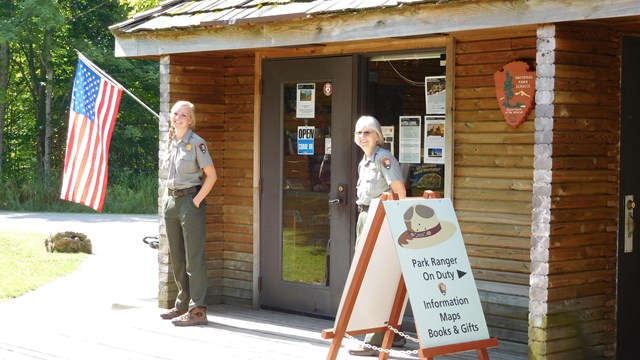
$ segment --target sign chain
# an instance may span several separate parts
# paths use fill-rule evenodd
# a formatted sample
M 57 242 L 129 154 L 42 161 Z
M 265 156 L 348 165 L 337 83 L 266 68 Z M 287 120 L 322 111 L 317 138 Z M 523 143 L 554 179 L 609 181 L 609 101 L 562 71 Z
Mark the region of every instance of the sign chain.
M 345 337 L 351 340 L 361 343 L 365 348 L 369 348 L 380 352 L 391 353 L 391 351 L 398 353 L 409 355 L 414 355 L 418 354 L 418 350 L 405 350 L 385 349 L 365 342 L 357 339 L 345 332 Z M 392 330 L 396 334 L 397 334 L 404 338 L 413 342 L 418 343 L 418 339 L 414 338 L 407 334 L 399 330 L 394 328 L 390 325 L 387 325 L 388 329 Z

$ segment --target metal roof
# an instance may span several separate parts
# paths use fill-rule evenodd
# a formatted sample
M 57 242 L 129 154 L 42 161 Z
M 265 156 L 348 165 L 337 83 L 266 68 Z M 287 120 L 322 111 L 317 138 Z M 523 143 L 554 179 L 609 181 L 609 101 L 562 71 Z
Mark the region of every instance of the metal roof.
M 131 19 L 109 27 L 113 33 L 133 33 L 137 32 L 219 26 L 272 22 L 283 20 L 289 20 L 304 19 L 316 16 L 340 13 L 358 12 L 375 9 L 400 7 L 407 4 L 429 3 L 433 4 L 457 2 L 464 0 L 268 0 L 208 0 L 200 1 L 168 0 L 161 3 L 158 7 L 135 15 Z
M 156 56 L 164 54 L 303 46 L 314 46 L 318 44 L 343 43 L 389 38 L 436 37 L 468 31 L 574 21 L 599 21 L 636 35 L 640 28 L 640 0 L 530 0 L 526 1 L 500 0 L 250 0 L 203 0 L 199 1 L 167 0 L 154 9 L 134 15 L 131 19 L 109 27 L 116 40 L 115 49 L 116 56 Z

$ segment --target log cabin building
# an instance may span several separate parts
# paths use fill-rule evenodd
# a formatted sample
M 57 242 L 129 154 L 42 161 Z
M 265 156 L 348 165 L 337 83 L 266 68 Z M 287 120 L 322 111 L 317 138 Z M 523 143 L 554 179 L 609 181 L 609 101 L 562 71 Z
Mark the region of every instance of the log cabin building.
M 220 178 L 208 199 L 207 252 L 209 275 L 208 302 L 277 309 L 316 316 L 334 317 L 354 250 L 356 166 L 362 155 L 353 142 L 353 127 L 360 114 L 375 115 L 384 127 L 387 145 L 402 162 L 410 196 L 420 196 L 425 189 L 441 190 L 454 204 L 491 335 L 499 339 L 501 348 L 529 359 L 639 359 L 640 350 L 634 347 L 640 315 L 640 290 L 633 285 L 640 274 L 640 245 L 633 231 L 634 196 L 640 196 L 640 143 L 633 140 L 640 132 L 640 0 L 312 0 L 215 0 L 193 1 L 171 0 L 109 28 L 115 37 L 115 56 L 158 60 L 160 75 L 160 149 L 165 149 L 171 104 L 183 98 L 196 104 L 198 123 L 196 130 L 207 141 Z M 504 84 L 494 78 L 508 63 L 525 63 L 533 80 L 531 99 L 517 125 L 506 120 L 496 94 Z M 159 306 L 172 307 L 175 294 L 165 236 L 160 228 Z M 401 126 L 400 119 L 417 120 L 419 144 L 412 143 L 414 129 Z M 427 84 L 434 81 L 447 89 L 438 96 L 430 96 Z M 159 202 L 165 194 L 164 174 L 160 173 Z

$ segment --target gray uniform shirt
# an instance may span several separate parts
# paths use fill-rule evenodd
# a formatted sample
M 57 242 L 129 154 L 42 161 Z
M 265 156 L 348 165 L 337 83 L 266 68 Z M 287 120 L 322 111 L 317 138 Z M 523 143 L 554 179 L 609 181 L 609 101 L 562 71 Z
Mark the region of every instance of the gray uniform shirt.
M 167 171 L 167 188 L 174 190 L 184 189 L 203 184 L 203 168 L 214 164 L 209 152 L 206 142 L 199 136 L 189 129 L 181 140 L 171 139 L 170 150 L 165 156 L 164 167 Z
M 361 205 L 369 205 L 372 199 L 380 197 L 384 191 L 390 191 L 390 184 L 397 180 L 404 181 L 399 163 L 391 153 L 391 152 L 377 145 L 369 159 L 364 155 L 358 166 L 357 197 L 356 204 Z

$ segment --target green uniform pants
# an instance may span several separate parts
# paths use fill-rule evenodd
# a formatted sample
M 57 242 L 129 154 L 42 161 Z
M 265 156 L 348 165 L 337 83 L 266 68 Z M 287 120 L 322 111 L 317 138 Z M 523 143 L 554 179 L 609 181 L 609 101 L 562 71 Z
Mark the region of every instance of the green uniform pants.
M 165 204 L 164 218 L 170 253 L 170 258 L 178 291 L 175 307 L 182 310 L 188 310 L 196 306 L 206 306 L 207 278 L 207 268 L 205 256 L 205 239 L 206 205 L 204 200 L 197 209 L 193 202 L 193 196 L 189 194 L 184 196 L 177 197 L 167 196 Z

